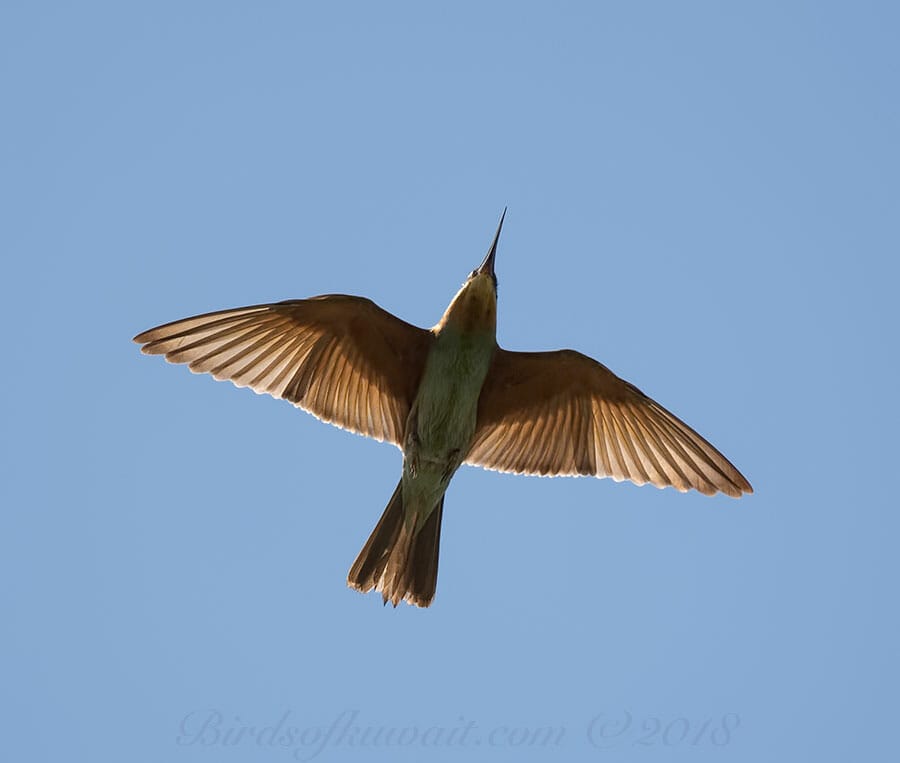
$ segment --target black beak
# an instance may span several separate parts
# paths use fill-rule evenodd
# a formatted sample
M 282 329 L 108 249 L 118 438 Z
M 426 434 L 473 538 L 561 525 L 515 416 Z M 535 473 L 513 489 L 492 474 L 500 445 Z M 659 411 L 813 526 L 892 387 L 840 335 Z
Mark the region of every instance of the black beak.
M 492 243 L 486 256 L 476 272 L 490 275 L 495 278 L 494 269 L 494 262 L 498 243 L 506 212 L 506 208 L 504 208 Z

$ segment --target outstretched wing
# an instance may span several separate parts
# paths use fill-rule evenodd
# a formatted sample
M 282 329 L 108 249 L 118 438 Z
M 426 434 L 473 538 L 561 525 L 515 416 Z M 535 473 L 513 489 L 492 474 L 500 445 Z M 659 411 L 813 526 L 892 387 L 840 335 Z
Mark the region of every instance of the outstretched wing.
M 386 440 L 401 446 L 404 426 L 418 386 L 433 334 L 400 320 L 365 298 L 343 295 L 326 295 L 312 298 L 226 310 L 188 318 L 145 331 L 134 338 L 144 353 L 164 355 L 170 363 L 187 363 L 192 372 L 201 373 L 289 401 L 325 421 L 379 440 Z
M 479 399 L 477 427 L 466 463 L 500 471 L 540 475 L 593 475 L 660 487 L 673 486 L 682 492 L 693 488 L 707 495 L 720 491 L 734 497 L 753 491 L 748 481 L 715 447 L 667 410 L 593 359 L 572 350 L 526 353 L 498 349 Z

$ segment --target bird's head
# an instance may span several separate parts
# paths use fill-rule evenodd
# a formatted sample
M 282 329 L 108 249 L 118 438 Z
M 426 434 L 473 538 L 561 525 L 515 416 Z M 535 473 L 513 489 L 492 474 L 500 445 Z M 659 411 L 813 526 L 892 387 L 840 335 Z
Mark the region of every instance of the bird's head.
M 485 331 L 496 332 L 497 279 L 494 266 L 498 242 L 506 212 L 504 209 L 491 245 L 481 265 L 471 273 L 448 307 L 435 329 L 439 331 L 451 327 L 465 333 Z

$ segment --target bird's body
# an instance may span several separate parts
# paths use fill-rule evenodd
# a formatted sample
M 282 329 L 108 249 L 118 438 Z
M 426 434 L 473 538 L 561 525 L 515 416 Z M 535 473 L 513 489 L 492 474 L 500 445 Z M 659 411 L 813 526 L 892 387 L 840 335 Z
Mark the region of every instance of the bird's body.
M 477 341 L 454 330 L 446 330 L 438 335 L 426 362 L 423 377 L 407 423 L 403 450 L 404 454 L 403 477 L 411 485 L 416 482 L 434 487 L 436 498 L 442 495 L 450 478 L 461 464 L 467 452 L 476 428 L 478 398 L 489 368 L 495 346 L 486 336 Z M 404 495 L 413 488 L 404 487 Z
M 441 320 L 432 330 L 434 338 L 426 357 L 420 383 L 404 428 L 403 443 L 403 466 L 400 484 L 381 521 L 403 521 L 396 534 L 385 535 L 382 543 L 364 547 L 349 575 L 349 584 L 364 592 L 375 588 L 395 605 L 404 598 L 411 603 L 427 607 L 435 591 L 443 498 L 451 479 L 468 453 L 477 425 L 478 400 L 496 350 L 496 286 L 492 272 L 496 238 L 487 259 L 490 270 L 475 271 L 451 303 Z M 371 539 L 380 538 L 377 527 Z
M 350 571 L 347 584 L 361 591 L 379 590 L 385 601 L 429 606 L 435 594 L 444 495 L 452 477 L 462 463 L 525 474 L 558 475 L 587 474 L 711 494 L 720 491 L 736 497 L 753 490 L 745 478 L 712 445 L 657 403 L 592 359 L 571 350 L 541 353 L 517 353 L 499 348 L 496 341 L 496 282 L 494 263 L 503 217 L 482 266 L 474 270 L 433 329 L 427 331 L 403 322 L 362 297 L 332 295 L 211 313 L 157 327 L 134 337 L 148 354 L 163 354 L 172 362 L 188 362 L 191 369 L 287 400 L 338 426 L 399 445 L 403 453 L 402 478 L 375 528 Z
M 426 463 L 435 463 L 443 466 L 443 473 L 452 475 L 466 454 L 476 427 L 478 399 L 497 346 L 495 317 L 477 308 L 461 309 L 454 301 L 443 319 L 434 329 L 435 339 L 427 357 L 423 375 L 408 423 L 404 442 L 405 466 L 418 463 L 420 472 Z M 481 276 L 481 294 L 471 287 L 466 294 L 468 308 L 480 297 L 483 304 L 492 298 L 493 286 L 487 276 Z M 474 311 L 484 318 L 476 323 L 471 317 Z

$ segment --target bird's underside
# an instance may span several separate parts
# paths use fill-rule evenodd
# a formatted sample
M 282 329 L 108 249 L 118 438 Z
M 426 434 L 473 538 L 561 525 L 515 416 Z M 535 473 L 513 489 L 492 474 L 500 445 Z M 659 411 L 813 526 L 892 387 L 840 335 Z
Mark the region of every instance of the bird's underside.
M 363 297 L 330 295 L 209 313 L 160 326 L 135 336 L 144 353 L 162 355 L 170 362 L 187 364 L 192 372 L 201 373 L 286 400 L 329 423 L 404 448 L 405 428 L 429 358 L 454 306 L 478 272 L 474 272 L 435 330 L 422 329 L 400 320 Z M 514 352 L 497 347 L 491 334 L 490 362 L 483 385 L 478 389 L 473 431 L 462 462 L 494 470 L 542 476 L 589 475 L 708 494 L 721 492 L 734 498 L 753 491 L 748 481 L 714 446 L 659 404 L 591 358 L 569 349 L 550 352 Z M 443 496 L 438 504 L 411 523 L 409 507 L 403 508 L 393 499 L 350 573 L 349 584 L 361 590 L 379 589 L 386 599 L 428 606 L 434 595 Z
M 402 447 L 403 430 L 433 338 L 432 332 L 403 322 L 365 298 L 340 295 L 328 296 L 222 311 L 169 323 L 136 336 L 145 354 L 163 354 L 170 363 L 187 363 L 190 370 L 287 400 L 328 423 Z M 753 491 L 749 483 L 718 450 L 677 417 L 599 363 L 576 351 L 514 352 L 497 348 L 478 402 L 476 430 L 464 463 L 498 471 L 545 476 L 592 475 L 687 491 L 692 488 L 710 496 L 718 491 L 736 497 Z

